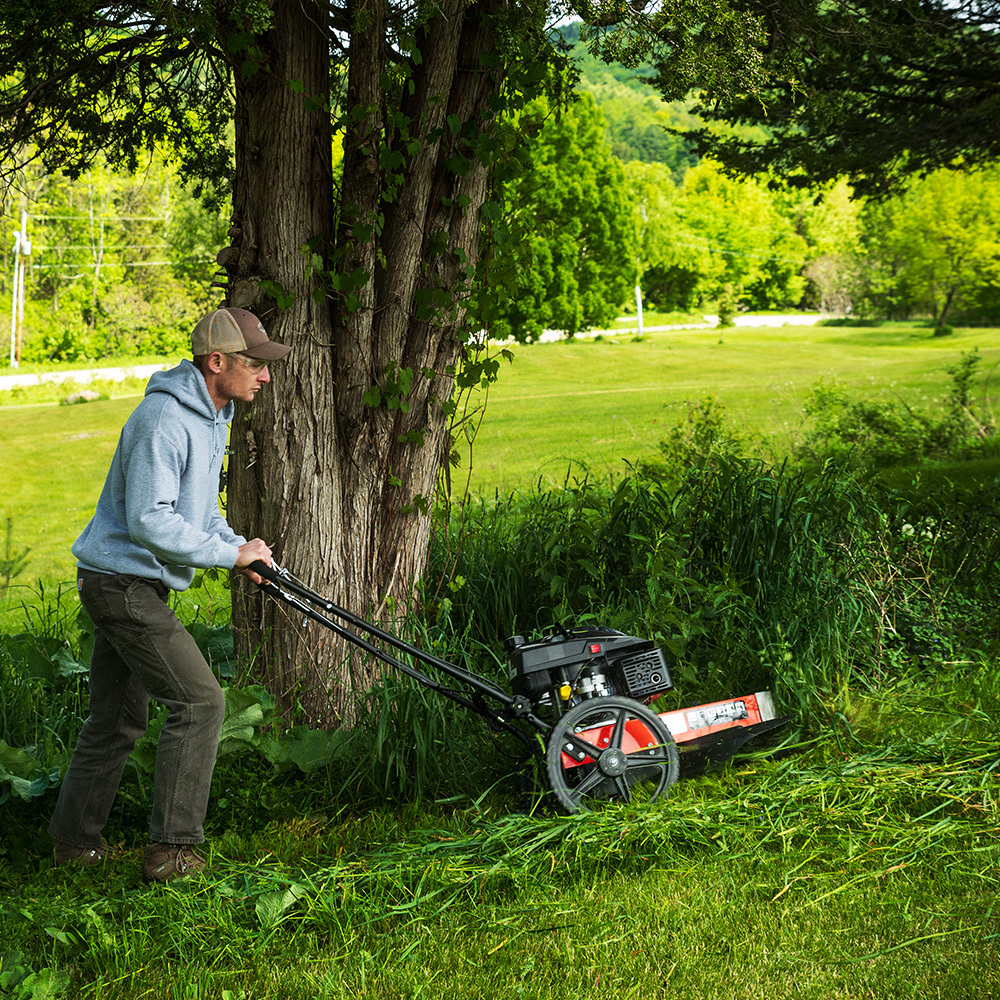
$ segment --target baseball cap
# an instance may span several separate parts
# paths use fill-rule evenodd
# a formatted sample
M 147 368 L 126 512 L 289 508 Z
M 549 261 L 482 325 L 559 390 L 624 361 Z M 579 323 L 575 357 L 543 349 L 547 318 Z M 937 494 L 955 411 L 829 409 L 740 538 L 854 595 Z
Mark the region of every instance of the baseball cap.
M 283 358 L 290 352 L 291 347 L 270 340 L 258 318 L 248 310 L 234 307 L 223 307 L 208 314 L 199 321 L 191 335 L 192 352 L 194 356 L 207 355 L 217 351 L 226 354 L 240 352 L 250 357 L 269 361 Z

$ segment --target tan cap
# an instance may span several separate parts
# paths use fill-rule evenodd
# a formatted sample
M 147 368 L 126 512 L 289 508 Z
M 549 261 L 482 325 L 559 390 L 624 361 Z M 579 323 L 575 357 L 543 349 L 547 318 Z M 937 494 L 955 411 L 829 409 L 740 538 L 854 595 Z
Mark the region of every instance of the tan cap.
M 199 321 L 191 335 L 192 352 L 194 356 L 202 356 L 217 352 L 227 354 L 239 352 L 250 357 L 269 361 L 283 358 L 290 352 L 291 347 L 270 340 L 258 318 L 252 313 L 242 308 L 224 307 L 211 312 Z

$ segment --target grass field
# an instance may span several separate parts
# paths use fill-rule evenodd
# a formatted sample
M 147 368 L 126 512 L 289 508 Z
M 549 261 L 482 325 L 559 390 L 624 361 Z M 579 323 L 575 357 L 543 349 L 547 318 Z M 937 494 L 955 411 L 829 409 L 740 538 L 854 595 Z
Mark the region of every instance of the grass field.
M 873 328 L 784 327 L 650 333 L 642 342 L 619 338 L 514 347 L 515 362 L 502 368 L 498 382 L 476 402 L 486 404 L 480 429 L 470 453 L 453 478 L 461 489 L 468 475 L 471 492 L 490 495 L 542 481 L 554 484 L 587 472 L 603 476 L 656 453 L 656 446 L 679 415 L 683 401 L 714 393 L 734 426 L 759 439 L 779 459 L 800 436 L 804 423 L 803 403 L 818 377 L 837 378 L 863 395 L 897 394 L 918 407 L 945 396 L 950 381 L 944 369 L 966 351 L 978 349 L 983 358 L 975 392 L 988 397 L 986 409 L 995 409 L 1000 395 L 1000 329 L 957 330 L 950 338 L 934 338 L 927 328 L 904 325 Z M 11 517 L 13 550 L 32 548 L 19 582 L 42 579 L 50 586 L 73 579 L 73 561 L 68 549 L 93 512 L 122 424 L 141 397 L 132 393 L 80 406 L 26 405 L 0 407 L 4 446 L 0 460 L 0 519 Z
M 983 358 L 977 387 L 996 404 L 1000 397 L 1000 330 L 960 330 L 948 338 L 934 338 L 929 329 L 911 326 L 889 326 L 871 329 L 804 327 L 663 332 L 650 333 L 642 342 L 611 339 L 514 347 L 515 360 L 490 391 L 484 418 L 473 448 L 471 485 L 474 492 L 509 491 L 539 477 L 550 483 L 562 483 L 569 467 L 603 474 L 622 469 L 625 463 L 653 455 L 667 428 L 677 421 L 683 401 L 711 393 L 724 405 L 734 426 L 761 440 L 772 456 L 781 458 L 800 436 L 804 423 L 803 405 L 813 384 L 821 377 L 838 379 L 862 396 L 898 395 L 919 408 L 945 396 L 950 380 L 944 369 L 976 347 Z
M 52 868 L 46 828 L 59 776 L 86 710 L 86 674 L 71 671 L 50 683 L 19 670 L 6 646 L 0 648 L 0 779 L 33 760 L 46 762 L 31 789 L 0 802 L 0 1000 L 53 996 L 94 1000 L 375 1000 L 594 997 L 622 1000 L 681 997 L 702 1000 L 989 1000 L 1000 997 L 1000 821 L 998 815 L 1000 691 L 994 599 L 932 574 L 930 549 L 949 549 L 952 533 L 904 542 L 887 522 L 855 548 L 875 553 L 857 583 L 874 591 L 879 616 L 920 625 L 906 640 L 885 627 L 893 649 L 878 664 L 815 663 L 788 646 L 792 622 L 834 638 L 862 632 L 842 615 L 825 560 L 816 571 L 821 614 L 812 619 L 800 576 L 777 634 L 753 632 L 764 618 L 748 619 L 753 653 L 767 656 L 775 686 L 796 684 L 823 708 L 789 725 L 784 753 L 745 754 L 734 766 L 681 781 L 665 800 L 564 817 L 511 780 L 513 766 L 478 719 L 431 692 L 410 698 L 405 683 L 384 682 L 390 721 L 375 707 L 348 754 L 308 768 L 261 754 L 292 735 L 263 717 L 226 719 L 234 749 L 219 757 L 207 823 L 210 875 L 150 888 L 139 881 L 155 737 L 148 734 L 126 773 L 106 835 L 120 851 L 99 869 Z M 819 375 L 838 378 L 861 394 L 896 393 L 919 408 L 948 391 L 946 367 L 977 346 L 984 359 L 974 391 L 995 409 L 1000 330 L 977 330 L 935 340 L 925 328 L 904 326 L 873 329 L 771 328 L 649 334 L 644 343 L 610 340 L 521 347 L 492 390 L 474 456 L 472 490 L 485 494 L 590 471 L 603 475 L 652 454 L 685 400 L 713 392 L 736 423 L 783 453 L 802 431 L 802 403 Z M 73 575 L 69 546 L 92 513 L 122 423 L 141 397 L 133 395 L 77 406 L 1 405 L 0 517 L 11 517 L 13 550 L 32 550 L 12 597 L 37 606 L 36 579 L 50 589 Z M 683 578 L 677 622 L 721 631 L 728 591 L 702 589 L 720 604 L 702 608 L 697 581 Z M 963 559 L 964 575 L 987 590 L 993 558 Z M 82 656 L 71 618 L 50 633 Z M 732 656 L 706 665 L 736 686 Z M 435 641 L 465 647 L 469 636 L 443 628 Z M 418 751 L 425 753 L 430 776 L 415 794 Z M 364 742 L 376 726 L 389 726 L 386 744 Z M 795 558 L 759 571 L 787 577 Z M 512 586 L 501 573 L 486 574 L 488 587 Z M 523 550 L 507 545 L 522 576 Z M 827 539 L 822 520 L 809 536 Z

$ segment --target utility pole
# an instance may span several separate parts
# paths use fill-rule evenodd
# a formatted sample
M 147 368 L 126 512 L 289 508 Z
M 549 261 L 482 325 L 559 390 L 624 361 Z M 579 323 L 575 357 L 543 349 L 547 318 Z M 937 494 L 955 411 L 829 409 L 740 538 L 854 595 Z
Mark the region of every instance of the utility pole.
M 12 286 L 10 367 L 14 368 L 19 367 L 23 335 L 26 257 L 31 254 L 31 244 L 27 237 L 27 210 L 21 210 L 21 232 L 15 232 L 14 255 L 14 270 Z
M 642 341 L 644 334 L 643 309 L 641 283 L 643 273 L 640 263 L 640 258 L 637 254 L 635 261 L 636 269 L 635 295 L 637 318 L 637 340 Z M 645 242 L 645 227 L 648 222 L 648 214 L 645 202 L 642 202 L 639 207 L 642 219 L 642 224 L 640 228 L 641 244 Z

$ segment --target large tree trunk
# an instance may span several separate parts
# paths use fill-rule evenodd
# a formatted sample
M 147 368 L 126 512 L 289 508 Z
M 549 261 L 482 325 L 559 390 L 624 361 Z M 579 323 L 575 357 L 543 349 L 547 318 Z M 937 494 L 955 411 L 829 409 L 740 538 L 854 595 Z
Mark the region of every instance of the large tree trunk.
M 492 127 L 486 99 L 498 89 L 498 76 L 482 70 L 479 55 L 490 46 L 491 16 L 458 0 L 448 0 L 418 36 L 422 59 L 412 70 L 413 91 L 397 105 L 404 117 L 391 119 L 382 83 L 386 67 L 384 0 L 369 0 L 354 19 L 346 109 L 349 116 L 337 230 L 335 234 L 329 115 L 310 109 L 290 81 L 301 81 L 305 95 L 327 96 L 326 5 L 276 0 L 272 30 L 259 42 L 267 69 L 238 81 L 234 221 L 238 258 L 227 262 L 230 278 L 229 304 L 257 309 L 271 335 L 294 346 L 288 358 L 274 366 L 271 385 L 233 421 L 228 515 L 236 531 L 268 540 L 280 561 L 315 589 L 359 614 L 382 618 L 389 596 L 406 605 L 426 556 L 430 524 L 420 497 L 432 498 L 448 428 L 442 403 L 449 399 L 461 345 L 466 269 L 479 258 L 480 211 L 487 189 L 487 167 L 471 153 L 469 142 Z M 238 584 L 233 595 L 238 650 L 289 713 L 301 705 L 306 721 L 333 724 L 352 719 L 355 697 L 368 689 L 380 670 L 315 623 L 305 626 L 280 605 Z M 260 284 L 273 281 L 295 296 L 291 307 L 279 311 Z M 326 262 L 309 276 L 306 243 Z M 470 123 L 461 141 L 447 122 Z M 438 295 L 439 309 L 427 308 L 431 289 Z M 456 155 L 468 160 L 455 171 Z M 501 0 L 486 0 L 494 12 Z

